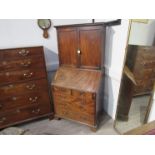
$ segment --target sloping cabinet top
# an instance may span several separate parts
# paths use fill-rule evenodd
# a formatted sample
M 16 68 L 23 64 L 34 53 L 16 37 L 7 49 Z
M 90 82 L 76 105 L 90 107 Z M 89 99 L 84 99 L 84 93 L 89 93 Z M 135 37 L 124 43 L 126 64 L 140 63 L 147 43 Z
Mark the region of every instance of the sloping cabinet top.
M 69 66 L 82 68 L 91 69 L 101 69 L 103 64 L 104 58 L 105 39 L 105 35 L 106 29 L 105 25 L 98 25 L 94 24 L 96 25 L 80 25 L 64 26 L 60 26 L 56 27 L 57 29 L 58 42 L 59 52 L 59 62 L 60 66 L 64 65 L 65 66 Z
M 60 67 L 57 72 L 53 81 L 52 80 L 52 85 L 55 86 L 62 88 L 66 88 L 76 90 L 78 90 L 82 92 L 87 92 L 96 93 L 99 89 L 101 81 L 102 76 L 102 72 L 97 70 L 85 70 L 76 68 L 72 68 L 68 69 L 68 67 L 63 67 L 65 66 L 61 67 Z

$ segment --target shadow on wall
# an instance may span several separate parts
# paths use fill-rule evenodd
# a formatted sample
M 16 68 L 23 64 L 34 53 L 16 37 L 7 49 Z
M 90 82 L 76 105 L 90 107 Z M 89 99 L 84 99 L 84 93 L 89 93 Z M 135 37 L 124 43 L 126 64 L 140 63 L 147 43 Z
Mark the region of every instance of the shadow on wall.
M 58 54 L 51 50 L 45 47 L 44 46 L 45 57 L 46 63 L 47 71 L 50 72 L 56 71 L 59 65 Z
M 44 46 L 45 57 L 46 65 L 48 76 L 48 81 L 49 85 L 50 85 L 54 77 L 55 73 L 59 66 L 58 55 L 58 54 L 49 49 L 45 47 Z
M 147 44 L 148 45 L 153 46 L 151 45 L 155 46 L 155 20 L 153 20 L 150 25 L 149 32 L 148 30 Z
M 112 84 L 112 80 L 107 74 L 105 77 L 105 82 L 104 97 L 104 111 L 109 114 L 113 114 L 114 104 L 114 97 Z

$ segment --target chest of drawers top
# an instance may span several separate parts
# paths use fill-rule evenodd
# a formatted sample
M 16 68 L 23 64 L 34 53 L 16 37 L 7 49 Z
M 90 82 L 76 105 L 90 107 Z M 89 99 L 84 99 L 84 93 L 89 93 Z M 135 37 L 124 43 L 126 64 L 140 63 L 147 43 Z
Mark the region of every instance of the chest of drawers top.
M 32 80 L 40 78 L 46 78 L 46 68 L 45 64 L 43 47 L 41 46 L 37 46 L 39 47 L 34 47 L 7 49 L 1 49 L 0 52 L 0 85 L 11 84 L 9 83 L 21 81 L 22 82 L 29 80 Z
M 20 59 L 28 57 L 34 57 L 32 56 L 42 55 L 43 53 L 43 46 L 38 46 L 36 47 L 28 47 L 20 48 L 4 49 L 0 49 L 0 60 L 8 60 L 12 59 L 10 60 L 16 59 Z

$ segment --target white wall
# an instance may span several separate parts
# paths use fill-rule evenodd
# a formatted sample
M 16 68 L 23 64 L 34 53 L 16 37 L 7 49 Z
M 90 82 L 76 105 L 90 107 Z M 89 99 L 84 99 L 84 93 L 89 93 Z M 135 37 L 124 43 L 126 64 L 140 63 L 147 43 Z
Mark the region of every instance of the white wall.
M 58 53 L 57 44 L 57 39 L 56 32 L 55 28 L 51 27 L 51 28 L 49 31 L 50 38 L 48 39 L 44 39 L 42 36 L 42 30 L 38 27 L 36 19 L 30 20 L 31 19 L 23 20 L 18 20 L 14 19 L 8 20 L 2 20 L 1 18 L 0 23 L 0 48 L 10 48 L 17 47 L 34 46 L 43 45 L 45 48 L 45 55 L 48 71 L 52 66 L 52 68 L 56 68 L 58 64 L 58 60 L 56 52 L 57 53 Z M 57 19 L 53 20 L 52 21 L 53 25 L 72 24 L 82 23 L 86 23 L 91 22 L 91 19 L 76 19 L 78 20 L 72 19 L 63 19 L 55 20 Z
M 106 47 L 106 52 L 105 65 L 106 69 L 105 94 L 105 101 L 104 108 L 105 108 L 107 113 L 114 119 L 115 119 L 115 116 L 117 107 L 117 103 L 120 85 L 122 72 L 124 59 L 125 55 L 125 50 L 127 41 L 128 33 L 129 20 L 122 20 L 122 24 L 120 26 L 116 26 L 107 28 Z
M 50 36 L 50 38 L 45 40 L 42 36 L 42 31 L 37 25 L 37 20 L 0 20 L 0 48 L 8 48 L 28 46 L 32 46 L 43 45 L 45 48 L 45 53 L 47 66 L 48 70 L 50 70 L 57 67 L 58 63 L 57 52 L 58 52 L 57 45 L 57 41 L 56 32 L 55 28 L 52 27 L 49 32 Z M 107 113 L 114 119 L 117 105 L 117 101 L 120 84 L 122 70 L 126 43 L 128 28 L 129 21 L 127 20 L 122 20 L 122 24 L 120 26 L 110 27 L 112 28 L 107 28 L 106 49 L 106 58 L 105 65 L 106 69 L 105 86 L 105 102 L 104 107 Z M 52 21 L 54 25 L 72 24 L 83 23 L 90 23 L 92 19 L 75 19 L 54 19 Z M 106 21 L 108 20 L 102 19 L 97 19 L 96 22 L 99 22 Z
M 132 25 L 130 35 L 129 44 L 132 45 L 139 45 L 148 46 L 152 46 L 153 42 L 154 42 L 155 30 L 155 20 L 149 20 L 149 21 L 146 25 L 145 23 L 141 23 L 133 22 Z

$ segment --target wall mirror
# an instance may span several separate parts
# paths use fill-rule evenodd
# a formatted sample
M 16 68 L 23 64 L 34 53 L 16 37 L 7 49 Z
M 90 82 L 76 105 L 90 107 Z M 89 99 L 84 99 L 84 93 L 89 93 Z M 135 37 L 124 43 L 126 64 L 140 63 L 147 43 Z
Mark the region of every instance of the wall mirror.
M 130 24 L 128 40 L 126 52 L 126 57 L 123 70 L 121 83 L 118 101 L 117 108 L 116 119 L 114 124 L 115 128 L 119 133 L 123 134 L 146 123 L 147 123 L 150 110 L 151 106 L 153 91 L 153 87 L 155 79 L 155 20 L 130 20 Z
M 51 20 L 49 19 L 38 19 L 38 25 L 43 31 L 43 36 L 44 38 L 48 38 L 49 37 L 48 32 L 48 30 L 51 26 Z

